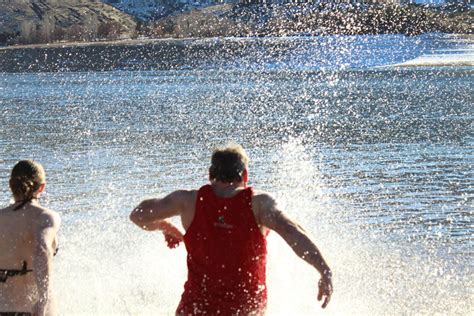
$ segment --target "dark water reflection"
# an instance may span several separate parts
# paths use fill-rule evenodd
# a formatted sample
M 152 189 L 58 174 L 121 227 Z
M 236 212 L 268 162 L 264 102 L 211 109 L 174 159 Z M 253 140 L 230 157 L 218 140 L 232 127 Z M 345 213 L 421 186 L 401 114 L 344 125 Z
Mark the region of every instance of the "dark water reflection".
M 123 44 L 110 45 L 94 44 L 81 46 L 49 47 L 30 49 L 0 50 L 0 72 L 60 72 L 134 70 L 243 70 L 283 70 L 287 69 L 310 70 L 329 68 L 357 69 L 398 63 L 440 50 L 454 50 L 460 47 L 460 43 L 449 40 L 449 35 L 428 34 L 412 37 L 390 34 L 375 36 L 335 36 L 301 37 L 249 38 L 222 38 L 175 40 L 160 40 L 138 44 Z

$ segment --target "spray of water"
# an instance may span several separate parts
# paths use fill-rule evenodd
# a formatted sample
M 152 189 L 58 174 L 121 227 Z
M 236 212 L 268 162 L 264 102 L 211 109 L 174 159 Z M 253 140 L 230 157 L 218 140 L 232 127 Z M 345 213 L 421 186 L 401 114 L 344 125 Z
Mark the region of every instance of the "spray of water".
M 353 215 L 359 213 L 350 202 L 331 194 L 328 183 L 338 181 L 336 177 L 329 179 L 324 173 L 323 147 L 304 145 L 300 139 L 292 139 L 257 160 L 273 162 L 260 167 L 254 166 L 254 185 L 274 193 L 284 210 L 302 224 L 312 235 L 334 271 L 335 295 L 325 314 L 334 315 L 353 313 L 360 315 L 411 314 L 468 314 L 472 300 L 472 294 L 463 290 L 472 286 L 472 281 L 464 275 L 469 269 L 460 271 L 436 254 L 437 249 L 422 239 L 417 242 L 401 242 L 393 245 L 394 232 L 378 232 L 376 227 L 357 225 Z M 66 218 L 61 237 L 64 246 L 57 260 L 56 286 L 62 314 L 72 315 L 87 314 L 172 315 L 178 303 L 186 275 L 184 246 L 174 250 L 167 249 L 161 234 L 140 231 L 127 222 L 125 205 L 133 205 L 132 198 L 126 197 L 127 191 L 115 184 L 105 188 L 107 198 L 98 204 L 96 211 Z M 310 315 L 320 311 L 320 304 L 316 301 L 318 273 L 304 261 L 298 258 L 276 233 L 269 235 L 268 259 L 269 315 Z M 458 293 L 455 297 L 446 294 L 451 292 Z

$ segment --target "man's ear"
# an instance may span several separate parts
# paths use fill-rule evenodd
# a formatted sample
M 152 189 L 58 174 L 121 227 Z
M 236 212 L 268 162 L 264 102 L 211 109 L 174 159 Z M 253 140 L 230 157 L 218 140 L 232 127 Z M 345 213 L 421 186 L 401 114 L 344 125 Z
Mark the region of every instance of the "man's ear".
M 245 168 L 242 173 L 242 179 L 245 184 L 248 182 L 249 176 L 248 170 L 249 169 Z
M 211 173 L 212 167 L 213 166 L 209 167 L 208 176 L 210 182 L 212 182 L 214 180 L 211 176 Z

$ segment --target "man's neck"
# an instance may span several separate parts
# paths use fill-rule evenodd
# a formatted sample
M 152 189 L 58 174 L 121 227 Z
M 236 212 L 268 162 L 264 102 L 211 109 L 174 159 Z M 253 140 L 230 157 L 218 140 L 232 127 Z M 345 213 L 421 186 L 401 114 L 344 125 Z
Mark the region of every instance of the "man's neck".
M 219 181 L 213 181 L 212 180 L 211 185 L 215 194 L 220 197 L 231 197 L 235 195 L 242 190 L 245 189 L 246 186 L 244 182 L 232 183 L 227 183 Z

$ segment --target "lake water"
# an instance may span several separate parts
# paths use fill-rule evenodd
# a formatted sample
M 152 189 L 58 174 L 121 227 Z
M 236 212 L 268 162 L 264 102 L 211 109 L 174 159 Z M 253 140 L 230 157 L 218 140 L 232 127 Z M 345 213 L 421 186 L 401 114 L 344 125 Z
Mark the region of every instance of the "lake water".
M 60 251 L 55 260 L 55 287 L 62 315 L 173 315 L 186 277 L 185 248 L 167 249 L 160 233 L 142 232 L 128 221 L 128 213 L 145 197 L 160 196 L 178 188 L 196 188 L 205 183 L 212 148 L 232 140 L 241 143 L 249 152 L 251 185 L 274 193 L 285 211 L 300 222 L 312 235 L 333 269 L 335 293 L 325 315 L 455 314 L 466 315 L 473 312 L 473 162 L 473 67 L 428 67 L 399 69 L 388 66 L 426 55 L 447 52 L 454 54 L 472 53 L 472 44 L 451 36 L 433 34 L 407 38 L 399 35 L 307 38 L 221 39 L 155 42 L 148 45 L 0 50 L 0 148 L 0 197 L 5 205 L 10 199 L 7 176 L 18 159 L 33 158 L 45 165 L 49 185 L 41 203 L 61 213 L 63 221 L 60 233 Z M 308 315 L 321 312 L 316 297 L 318 275 L 273 233 L 269 237 L 269 315 Z

